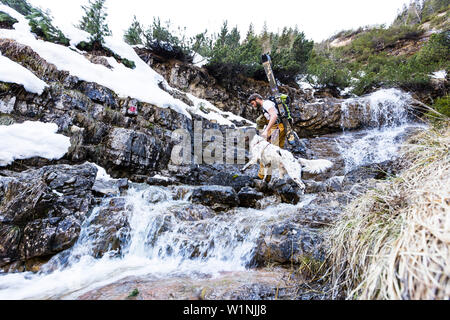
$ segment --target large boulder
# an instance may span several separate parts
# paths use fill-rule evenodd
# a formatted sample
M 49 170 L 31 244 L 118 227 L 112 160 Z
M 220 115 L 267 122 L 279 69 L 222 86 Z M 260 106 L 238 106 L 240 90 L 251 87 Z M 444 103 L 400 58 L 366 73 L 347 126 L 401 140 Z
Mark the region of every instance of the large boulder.
M 286 264 L 301 264 L 305 259 L 323 260 L 323 249 L 321 246 L 323 239 L 314 229 L 300 227 L 296 224 L 286 223 L 281 223 L 271 227 L 271 231 L 259 240 L 254 256 L 248 266 L 262 266 L 273 263 Z
M 107 137 L 107 141 L 104 148 L 103 159 L 102 163 L 108 163 L 110 168 L 117 171 L 134 172 L 142 173 L 161 170 L 169 162 L 170 154 L 169 146 L 163 144 L 161 140 L 157 137 L 130 129 L 120 128 L 114 128 Z
M 11 173 L 10 177 L 0 177 L 0 239 L 0 267 L 16 262 L 24 263 L 29 260 L 41 257 L 49 257 L 72 246 L 78 238 L 81 229 L 81 225 L 90 209 L 93 198 L 91 190 L 94 184 L 97 172 L 97 168 L 93 165 L 87 163 L 75 166 L 63 165 L 48 166 L 37 170 L 31 170 L 20 173 Z

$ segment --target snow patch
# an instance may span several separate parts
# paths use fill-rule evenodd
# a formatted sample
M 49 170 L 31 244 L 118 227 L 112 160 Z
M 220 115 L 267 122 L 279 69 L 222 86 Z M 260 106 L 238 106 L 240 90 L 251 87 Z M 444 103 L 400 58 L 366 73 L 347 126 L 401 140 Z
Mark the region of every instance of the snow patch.
M 170 178 L 160 175 L 156 174 L 158 175 L 153 176 L 153 178 L 165 181 L 168 181 L 166 182 L 170 181 Z
M 196 66 L 201 68 L 209 62 L 209 59 L 206 58 L 197 53 L 196 52 L 193 58 L 193 64 Z
M 22 85 L 28 92 L 35 93 L 41 95 L 46 87 L 48 86 L 46 83 L 38 78 L 31 72 L 17 63 L 3 56 L 0 51 L 0 64 L 1 68 L 0 77 L 0 81 L 10 83 L 14 83 Z
M 355 87 L 351 86 L 340 90 L 340 95 L 343 96 L 351 94 L 351 92 L 355 89 L 353 88 Z
M 16 97 L 12 97 L 8 102 L 3 102 L 5 101 L 0 100 L 0 113 L 6 114 L 10 114 L 14 109 L 14 106 L 16 101 Z
M 95 166 L 98 169 L 96 177 L 96 180 L 110 181 L 114 181 L 117 179 L 113 179 L 109 174 L 107 174 L 106 170 L 102 167 L 94 163 L 89 163 Z
M 225 112 L 216 107 L 212 104 L 205 100 L 200 99 L 190 94 L 186 93 L 187 97 L 194 103 L 194 107 L 189 107 L 190 112 L 194 114 L 198 115 L 212 122 L 215 122 L 221 125 L 224 125 L 232 127 L 237 127 L 232 121 L 245 121 L 247 125 L 252 127 L 256 127 L 256 124 L 246 119 L 236 115 L 230 112 Z
M 446 70 L 442 70 L 435 72 L 429 76 L 431 77 L 431 78 L 439 80 L 445 80 L 447 76 L 447 74 Z
M 35 157 L 41 157 L 50 160 L 54 160 L 62 158 L 67 152 L 71 145 L 70 138 L 55 133 L 58 131 L 58 126 L 53 123 L 47 123 L 27 121 L 21 124 L 15 124 L 8 126 L 0 126 L 0 167 L 10 165 L 15 159 L 27 159 Z
M 302 90 L 314 90 L 313 86 L 308 82 L 304 81 L 298 81 L 297 83 Z

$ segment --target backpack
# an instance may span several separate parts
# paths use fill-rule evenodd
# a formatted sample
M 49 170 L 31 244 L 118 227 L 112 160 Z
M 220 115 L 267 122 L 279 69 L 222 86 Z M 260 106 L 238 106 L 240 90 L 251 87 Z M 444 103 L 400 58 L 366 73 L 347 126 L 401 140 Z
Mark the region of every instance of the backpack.
M 278 113 L 281 117 L 282 118 L 288 119 L 290 121 L 294 120 L 293 119 L 291 113 L 290 106 L 291 100 L 289 96 L 284 94 L 279 95 L 281 96 L 276 97 L 272 96 L 268 99 L 273 102 L 276 106 L 278 111 Z

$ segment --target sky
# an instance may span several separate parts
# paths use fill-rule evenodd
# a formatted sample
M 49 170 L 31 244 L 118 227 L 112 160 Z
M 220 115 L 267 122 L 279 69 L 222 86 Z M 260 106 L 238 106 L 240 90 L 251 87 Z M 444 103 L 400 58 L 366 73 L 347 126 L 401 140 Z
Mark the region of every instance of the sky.
M 410 0 L 275 0 L 223 0 L 219 1 L 205 0 L 161 0 L 157 1 L 133 0 L 106 0 L 109 26 L 115 36 L 122 36 L 124 32 L 131 24 L 134 15 L 147 28 L 153 21 L 153 17 L 159 17 L 162 22 L 170 20 L 173 29 L 179 27 L 186 27 L 186 35 L 191 36 L 206 30 L 211 34 L 217 33 L 226 19 L 230 28 L 236 25 L 244 36 L 251 22 L 258 34 L 266 21 L 269 31 L 275 32 L 281 31 L 283 27 L 295 27 L 304 32 L 307 38 L 319 42 L 328 38 L 340 31 L 376 24 L 391 24 L 404 4 L 408 4 Z M 33 5 L 46 9 L 50 9 L 56 23 L 70 23 L 77 24 L 83 15 L 82 5 L 88 4 L 88 0 L 27 0 Z

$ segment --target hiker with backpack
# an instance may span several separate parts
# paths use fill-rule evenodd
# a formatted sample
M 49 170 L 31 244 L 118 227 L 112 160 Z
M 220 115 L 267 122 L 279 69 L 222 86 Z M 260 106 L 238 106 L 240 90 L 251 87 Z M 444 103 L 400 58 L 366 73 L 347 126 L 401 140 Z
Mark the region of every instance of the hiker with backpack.
M 257 120 L 257 130 L 263 130 L 261 136 L 272 144 L 273 144 L 281 148 L 284 148 L 286 136 L 286 132 L 285 127 L 281 120 L 275 103 L 269 100 L 264 100 L 261 95 L 256 93 L 249 96 L 248 103 L 250 104 L 255 108 L 260 108 L 263 113 Z M 258 176 L 261 180 L 264 179 L 264 167 L 265 166 L 261 165 Z M 266 182 L 270 182 L 271 177 L 270 175 L 266 177 Z

